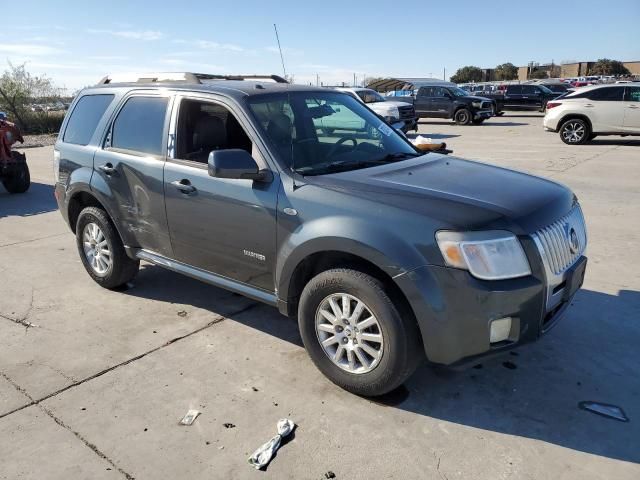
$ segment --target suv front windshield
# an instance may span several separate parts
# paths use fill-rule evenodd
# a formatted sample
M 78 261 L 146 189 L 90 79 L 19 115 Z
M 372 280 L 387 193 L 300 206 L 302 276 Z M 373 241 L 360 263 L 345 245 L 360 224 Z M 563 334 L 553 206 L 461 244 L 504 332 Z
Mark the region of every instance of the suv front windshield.
M 458 97 L 460 97 L 469 96 L 469 92 L 457 87 L 452 87 L 448 89 L 452 94 Z
M 367 90 L 356 90 L 355 93 L 361 98 L 364 103 L 368 103 L 385 102 L 386 100 L 377 92 L 368 88 Z
M 351 95 L 335 92 L 309 92 L 275 93 L 249 97 L 250 108 L 281 161 L 287 167 L 303 175 L 317 175 L 370 167 L 421 155 L 410 143 Z

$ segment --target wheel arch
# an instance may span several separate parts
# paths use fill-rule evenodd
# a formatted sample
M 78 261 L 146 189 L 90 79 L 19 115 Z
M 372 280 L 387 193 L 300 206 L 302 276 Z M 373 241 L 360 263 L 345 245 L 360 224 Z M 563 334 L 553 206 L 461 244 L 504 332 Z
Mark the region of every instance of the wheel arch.
M 562 117 L 558 123 L 558 130 L 559 132 L 564 123 L 570 120 L 575 119 L 580 119 L 586 122 L 588 126 L 591 133 L 593 133 L 593 126 L 590 120 L 587 115 L 578 113 L 567 113 Z

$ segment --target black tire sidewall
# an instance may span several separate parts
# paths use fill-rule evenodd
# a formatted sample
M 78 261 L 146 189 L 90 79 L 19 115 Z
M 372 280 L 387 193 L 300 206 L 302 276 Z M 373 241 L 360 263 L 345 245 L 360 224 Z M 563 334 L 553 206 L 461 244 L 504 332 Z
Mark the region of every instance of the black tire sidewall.
M 316 276 L 306 285 L 300 300 L 298 312 L 298 321 L 303 342 L 312 360 L 322 373 L 339 386 L 356 394 L 371 396 L 384 394 L 400 385 L 415 369 L 415 343 L 417 333 L 402 319 L 397 309 L 383 288 L 380 282 L 368 275 L 357 271 L 345 269 L 336 269 L 324 272 Z M 337 367 L 328 357 L 319 343 L 315 329 L 315 317 L 317 309 L 321 302 L 332 293 L 345 293 L 353 295 L 365 303 L 378 320 L 384 340 L 382 357 L 378 365 L 370 372 L 359 374 L 352 374 Z
M 579 145 L 583 144 L 588 141 L 591 134 L 591 129 L 589 125 L 586 121 L 579 118 L 571 118 L 573 119 L 566 120 L 561 126 L 559 130 L 559 135 L 564 144 L 571 145 Z M 583 127 L 585 131 L 583 136 L 581 140 L 577 142 L 572 142 L 566 141 L 563 132 L 566 125 L 573 122 L 579 122 Z
M 21 162 L 16 165 L 11 173 L 4 177 L 2 181 L 4 187 L 10 194 L 22 193 L 26 192 L 30 186 L 30 172 L 26 162 Z
M 96 207 L 87 207 L 80 212 L 76 225 L 76 243 L 81 260 L 87 272 L 92 278 L 97 283 L 105 288 L 117 288 L 134 277 L 139 265 L 138 261 L 130 259 L 126 254 L 121 240 L 118 234 L 105 211 Z M 89 223 L 94 223 L 98 225 L 102 231 L 104 235 L 112 255 L 112 262 L 111 269 L 106 275 L 102 276 L 98 275 L 93 269 L 89 263 L 84 252 L 83 243 L 83 236 L 84 228 Z
M 454 115 L 454 122 L 460 125 L 467 125 L 471 123 L 472 119 L 472 115 L 470 110 L 466 108 L 460 108 L 460 109 L 456 111 Z M 466 114 L 466 119 L 467 120 L 463 121 L 460 117 L 462 113 Z

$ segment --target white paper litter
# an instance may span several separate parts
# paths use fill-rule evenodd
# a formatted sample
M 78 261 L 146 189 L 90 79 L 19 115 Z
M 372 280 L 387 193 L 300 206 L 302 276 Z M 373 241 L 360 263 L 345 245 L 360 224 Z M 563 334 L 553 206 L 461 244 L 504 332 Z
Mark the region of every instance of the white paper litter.
M 248 461 L 254 468 L 259 469 L 266 467 L 269 463 L 271 459 L 280 446 L 281 440 L 292 432 L 295 426 L 294 422 L 287 418 L 277 421 L 277 435 L 261 446 L 249 457 Z
M 419 135 L 415 138 L 410 140 L 414 145 L 424 145 L 428 144 L 441 143 L 439 142 L 435 142 L 430 138 Z
M 180 420 L 179 425 L 188 426 L 192 425 L 193 423 L 200 413 L 199 411 L 194 409 L 190 409 L 184 417 Z

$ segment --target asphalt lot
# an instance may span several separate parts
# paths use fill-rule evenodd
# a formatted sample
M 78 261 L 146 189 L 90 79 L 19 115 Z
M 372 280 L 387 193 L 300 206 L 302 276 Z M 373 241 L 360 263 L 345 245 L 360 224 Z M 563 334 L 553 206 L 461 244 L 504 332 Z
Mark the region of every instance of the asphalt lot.
M 56 209 L 52 190 L 51 146 L 26 150 L 34 184 L 27 194 L 10 196 L 0 189 L 0 479 L 179 479 L 325 479 L 331 470 L 337 479 L 620 479 L 640 479 L 640 253 L 635 249 L 640 242 L 640 139 L 607 137 L 577 148 L 564 145 L 556 135 L 541 131 L 542 116 L 524 113 L 493 118 L 481 126 L 462 127 L 431 121 L 420 124 L 421 134 L 446 141 L 456 155 L 535 173 L 568 184 L 581 200 L 589 231 L 589 265 L 585 284 L 563 321 L 539 342 L 465 372 L 451 372 L 422 366 L 404 387 L 376 402 L 354 396 L 335 387 L 315 369 L 301 345 L 295 323 L 281 316 L 274 309 L 147 264 L 129 289 L 119 292 L 105 291 L 92 282 L 80 263 L 73 237 Z M 298 424 L 294 437 L 282 447 L 266 472 L 256 472 L 247 463 L 248 454 L 276 433 L 276 421 L 288 415 Z M 577 409 L 581 400 L 594 400 L 622 406 L 631 420 L 625 424 Z M 203 412 L 191 427 L 178 426 L 179 419 L 192 407 Z

